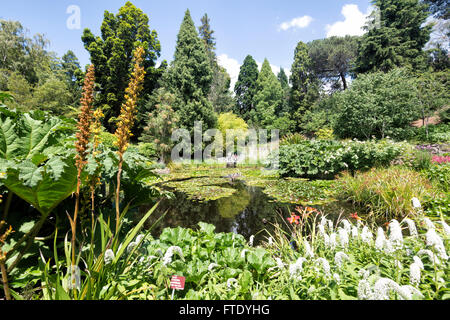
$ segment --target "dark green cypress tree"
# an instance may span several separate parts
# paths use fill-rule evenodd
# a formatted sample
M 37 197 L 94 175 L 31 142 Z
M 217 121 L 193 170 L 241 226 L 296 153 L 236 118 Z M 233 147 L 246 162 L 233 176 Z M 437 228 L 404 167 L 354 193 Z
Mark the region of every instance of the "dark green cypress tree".
M 215 113 L 221 113 L 228 112 L 233 106 L 233 98 L 230 91 L 229 91 L 231 79 L 226 70 L 218 64 L 217 57 L 215 52 L 216 46 L 215 38 L 213 37 L 214 31 L 211 29 L 210 20 L 206 13 L 201 19 L 201 25 L 199 28 L 199 33 L 200 37 L 203 41 L 210 63 L 212 71 L 212 81 L 210 91 L 208 95 L 208 100 L 212 103 Z
M 189 10 L 187 9 L 178 34 L 174 58 L 168 71 L 166 83 L 168 89 L 176 95 L 175 110 L 179 114 L 181 126 L 188 129 L 192 132 L 195 121 L 203 121 L 203 129 L 215 127 L 216 122 L 216 117 L 213 111 L 212 105 L 207 98 L 210 90 L 212 79 L 212 71 L 205 47 L 197 32 L 197 30 L 191 17 Z
M 319 86 L 317 78 L 312 70 L 312 62 L 308 53 L 308 48 L 306 44 L 300 41 L 297 46 L 294 53 L 294 62 L 291 68 L 291 74 L 290 81 L 291 85 L 289 110 L 296 122 L 298 127 L 301 127 L 301 121 L 306 111 L 310 109 L 319 96 Z
M 372 14 L 371 20 L 366 27 L 368 31 L 361 39 L 358 52 L 359 52 L 356 62 L 356 73 L 363 73 L 373 71 L 381 71 L 386 72 L 396 67 L 412 67 L 414 70 L 426 68 L 427 56 L 426 52 L 422 50 L 430 38 L 432 26 L 422 26 L 430 13 L 427 11 L 428 5 L 422 3 L 417 0 L 372 0 L 372 3 L 376 8 Z
M 282 105 L 279 109 L 275 111 L 277 115 L 280 115 L 284 113 L 288 113 L 289 111 L 289 101 L 290 93 L 289 80 L 283 68 L 280 68 L 280 71 L 277 76 L 278 79 L 284 92 L 283 101 Z
M 255 108 L 252 112 L 252 121 L 255 126 L 260 126 L 268 128 L 274 124 L 276 116 L 276 111 L 280 109 L 283 102 L 284 92 L 280 83 L 272 71 L 271 66 L 266 58 L 264 61 L 256 83 L 257 87 L 257 91 L 254 97 L 254 104 Z
M 256 92 L 256 84 L 259 74 L 258 67 L 256 62 L 251 55 L 247 55 L 240 69 L 238 79 L 235 85 L 234 91 L 236 95 L 236 104 L 234 108 L 234 113 L 238 115 L 243 118 L 246 122 L 250 120 L 250 112 L 254 109 L 253 100 L 254 96 Z

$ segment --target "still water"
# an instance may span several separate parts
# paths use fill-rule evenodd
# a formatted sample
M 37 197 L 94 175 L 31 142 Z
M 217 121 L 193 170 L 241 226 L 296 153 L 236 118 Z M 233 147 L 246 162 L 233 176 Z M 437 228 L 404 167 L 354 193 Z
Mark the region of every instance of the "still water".
M 237 189 L 233 195 L 215 200 L 201 202 L 189 199 L 185 193 L 171 190 L 175 196 L 171 199 L 164 199 L 146 223 L 147 228 L 153 225 L 163 214 L 167 212 L 160 222 L 152 229 L 152 236 L 157 237 L 165 227 L 179 227 L 198 229 L 198 222 L 205 222 L 216 226 L 216 232 L 233 232 L 244 236 L 248 240 L 251 235 L 255 235 L 255 244 L 268 238 L 268 232 L 273 232 L 273 224 L 277 223 L 287 230 L 288 224 L 287 219 L 298 205 L 294 204 L 277 202 L 263 192 L 261 187 L 248 186 L 242 181 L 233 181 L 219 186 Z M 323 206 L 312 206 L 326 213 L 328 218 L 333 220 L 338 218 L 339 213 L 348 214 L 356 209 L 346 203 L 334 202 Z M 139 209 L 143 213 L 151 208 L 144 206 Z

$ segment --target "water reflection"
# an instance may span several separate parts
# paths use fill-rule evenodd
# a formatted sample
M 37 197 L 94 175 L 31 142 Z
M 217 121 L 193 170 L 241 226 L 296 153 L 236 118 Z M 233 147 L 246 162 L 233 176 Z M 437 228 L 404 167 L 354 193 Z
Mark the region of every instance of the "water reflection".
M 271 232 L 275 223 L 286 226 L 286 219 L 297 205 L 277 202 L 263 192 L 261 187 L 248 186 L 240 180 L 219 185 L 223 187 L 237 189 L 233 195 L 216 200 L 200 202 L 188 198 L 185 193 L 172 190 L 175 197 L 171 199 L 163 199 L 156 210 L 145 225 L 148 229 L 167 211 L 165 217 L 151 230 L 154 237 L 159 236 L 165 227 L 180 227 L 196 229 L 199 221 L 216 225 L 216 232 L 234 232 L 240 234 L 249 239 L 251 235 L 255 235 L 255 245 L 267 238 L 268 234 L 265 230 Z M 348 213 L 354 212 L 354 208 L 338 202 L 322 206 L 314 206 L 328 214 L 329 219 L 336 219 L 340 212 Z M 150 207 L 143 205 L 140 209 L 141 214 L 145 213 Z

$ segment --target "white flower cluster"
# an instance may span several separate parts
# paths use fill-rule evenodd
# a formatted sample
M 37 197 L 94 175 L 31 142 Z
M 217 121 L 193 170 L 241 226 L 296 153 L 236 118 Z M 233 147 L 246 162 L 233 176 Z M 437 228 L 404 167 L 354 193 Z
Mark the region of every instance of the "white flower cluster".
M 320 257 L 321 258 L 317 258 L 315 261 L 316 264 L 321 264 L 322 267 L 326 275 L 327 276 L 331 276 L 330 270 L 330 266 L 328 260 L 324 258 Z
M 229 278 L 227 281 L 227 288 L 230 289 L 233 287 L 235 287 L 235 289 L 238 285 L 238 281 L 234 278 Z
M 411 285 L 418 286 L 420 282 L 421 278 L 421 270 L 425 269 L 424 268 L 424 266 L 420 258 L 416 256 L 413 257 L 414 262 L 410 265 L 410 281 Z
M 303 242 L 305 250 L 305 253 L 307 257 L 309 257 L 313 258 L 314 257 L 314 253 L 308 241 L 306 240 L 303 241 Z
M 427 231 L 426 236 L 426 243 L 428 246 L 432 246 L 443 260 L 447 260 L 448 258 L 443 242 L 443 241 L 436 232 L 435 229 L 430 229 Z
M 358 298 L 361 300 L 390 300 L 390 294 L 392 291 L 398 294 L 399 298 L 402 300 L 412 300 L 414 293 L 420 297 L 424 298 L 423 297 L 419 290 L 409 285 L 405 285 L 401 286 L 396 282 L 388 278 L 380 278 L 374 283 L 373 289 L 370 285 L 370 282 L 366 279 L 360 280 L 358 287 Z
M 291 278 L 293 278 L 297 280 L 301 280 L 302 279 L 301 275 L 299 275 L 303 270 L 303 262 L 307 261 L 306 260 L 305 258 L 301 257 L 297 259 L 298 260 L 294 263 L 289 265 L 289 271 Z
M 165 254 L 163 258 L 163 265 L 167 265 L 171 263 L 172 261 L 172 256 L 175 254 L 173 253 L 178 253 L 181 258 L 183 259 L 183 254 L 181 248 L 177 246 L 172 246 L 170 247 L 169 247 Z
M 105 265 L 111 264 L 115 257 L 113 250 L 109 249 L 107 249 L 104 254 L 104 259 Z
M 340 251 L 336 253 L 335 256 L 334 260 L 336 265 L 339 267 L 337 268 L 341 268 L 342 265 L 344 260 L 349 260 L 349 256 L 345 253 L 341 251 Z
M 410 236 L 415 237 L 419 236 L 418 235 L 418 234 L 415 224 L 411 219 L 407 218 L 406 217 L 403 221 L 407 223 L 410 235 Z

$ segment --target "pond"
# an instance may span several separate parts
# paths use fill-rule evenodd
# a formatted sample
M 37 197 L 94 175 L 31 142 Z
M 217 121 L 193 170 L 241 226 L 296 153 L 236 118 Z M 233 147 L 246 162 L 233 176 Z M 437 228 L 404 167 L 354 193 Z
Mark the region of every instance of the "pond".
M 217 185 L 220 187 L 236 189 L 236 191 L 230 195 L 215 200 L 203 201 L 194 200 L 185 193 L 172 188 L 168 188 L 175 196 L 170 199 L 164 198 L 156 210 L 145 224 L 145 228 L 150 228 L 165 212 L 166 214 L 152 230 L 152 236 L 158 237 L 165 227 L 179 227 L 198 229 L 198 222 L 205 222 L 216 226 L 216 232 L 233 232 L 244 236 L 248 240 L 251 235 L 255 236 L 255 245 L 268 238 L 268 234 L 265 230 L 271 232 L 275 223 L 280 224 L 287 232 L 288 224 L 287 219 L 298 205 L 291 203 L 283 203 L 275 200 L 263 192 L 264 188 L 257 186 L 250 186 L 240 179 Z M 341 213 L 347 216 L 357 210 L 352 205 L 338 201 L 334 201 L 321 205 L 310 205 L 327 214 L 327 219 L 336 220 Z M 139 209 L 143 215 L 150 207 L 145 205 Z

